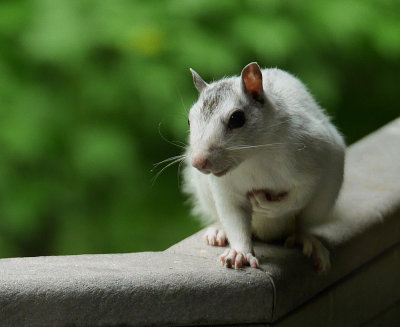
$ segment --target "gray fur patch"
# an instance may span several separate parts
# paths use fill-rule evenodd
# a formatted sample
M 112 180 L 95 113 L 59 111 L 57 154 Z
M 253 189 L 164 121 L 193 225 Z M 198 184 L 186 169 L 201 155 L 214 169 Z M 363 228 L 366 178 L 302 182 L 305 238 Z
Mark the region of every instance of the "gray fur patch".
M 224 98 L 233 94 L 232 85 L 231 81 L 221 81 L 206 90 L 203 95 L 202 112 L 205 117 L 210 117 L 224 99 Z
M 211 96 L 205 99 L 204 99 L 203 103 L 202 110 L 204 114 L 211 114 L 218 106 L 221 101 L 221 97 L 220 94 L 215 94 Z

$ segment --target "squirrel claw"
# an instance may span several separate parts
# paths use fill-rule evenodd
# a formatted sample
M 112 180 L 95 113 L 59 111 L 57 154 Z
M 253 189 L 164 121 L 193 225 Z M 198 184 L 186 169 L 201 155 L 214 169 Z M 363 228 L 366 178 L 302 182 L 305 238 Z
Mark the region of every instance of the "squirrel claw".
M 209 227 L 206 232 L 204 236 L 205 240 L 208 245 L 214 246 L 218 246 L 222 247 L 226 245 L 227 243 L 227 238 L 225 233 L 222 229 L 218 229 L 215 227 Z

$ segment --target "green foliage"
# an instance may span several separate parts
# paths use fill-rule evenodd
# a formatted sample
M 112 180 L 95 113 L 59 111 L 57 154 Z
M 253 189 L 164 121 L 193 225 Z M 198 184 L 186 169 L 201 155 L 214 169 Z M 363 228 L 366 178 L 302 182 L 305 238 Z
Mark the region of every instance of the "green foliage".
M 185 141 L 187 132 L 187 111 L 197 97 L 188 69 L 193 66 L 207 81 L 238 73 L 249 61 L 257 61 L 264 67 L 279 67 L 293 73 L 305 82 L 321 104 L 330 112 L 350 143 L 396 117 L 399 112 L 397 94 L 400 83 L 400 6 L 397 0 L 275 1 L 187 0 L 151 1 L 105 0 L 47 0 L 25 1 L 0 1 L 0 257 L 10 256 L 138 251 L 163 249 L 198 229 L 199 225 L 190 217 L 179 189 L 176 168 L 170 168 L 152 185 L 152 164 L 180 153 L 180 149 L 164 141 L 158 130 L 169 140 Z

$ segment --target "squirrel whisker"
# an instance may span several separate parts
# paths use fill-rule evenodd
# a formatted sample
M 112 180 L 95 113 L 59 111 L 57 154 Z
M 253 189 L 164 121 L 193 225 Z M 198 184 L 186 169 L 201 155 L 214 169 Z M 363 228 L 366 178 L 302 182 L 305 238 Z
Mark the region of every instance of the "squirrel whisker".
M 181 162 L 187 157 L 183 155 L 182 156 L 178 156 L 178 158 L 169 163 L 165 166 L 156 174 L 152 180 L 152 185 L 153 185 L 162 172 L 168 168 L 169 167 L 179 162 Z

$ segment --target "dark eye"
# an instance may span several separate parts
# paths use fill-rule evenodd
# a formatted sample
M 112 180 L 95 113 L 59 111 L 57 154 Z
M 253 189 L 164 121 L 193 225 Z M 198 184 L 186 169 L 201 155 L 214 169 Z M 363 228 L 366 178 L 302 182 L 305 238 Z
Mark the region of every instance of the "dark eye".
M 236 110 L 230 117 L 228 123 L 228 128 L 232 129 L 237 128 L 239 128 L 243 126 L 245 122 L 245 115 L 243 111 L 239 110 Z

